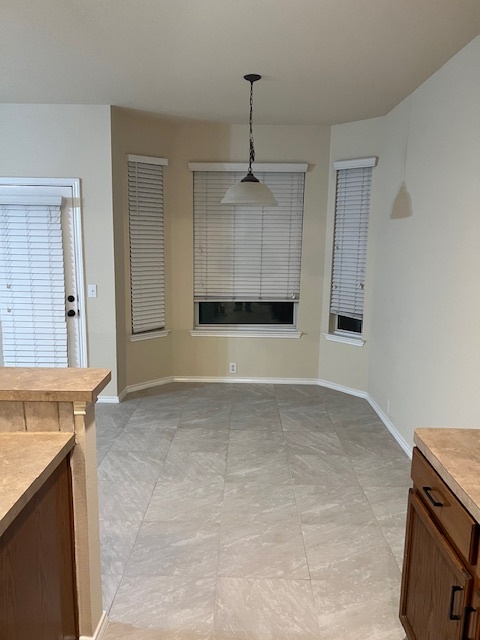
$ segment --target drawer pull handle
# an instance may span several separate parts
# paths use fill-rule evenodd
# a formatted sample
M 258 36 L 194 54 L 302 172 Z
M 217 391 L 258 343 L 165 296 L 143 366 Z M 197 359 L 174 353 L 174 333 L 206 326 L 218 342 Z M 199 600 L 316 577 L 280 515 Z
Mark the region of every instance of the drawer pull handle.
M 469 606 L 470 607 L 465 607 L 464 616 L 464 620 L 462 634 L 462 640 L 469 640 L 468 633 L 470 618 L 470 614 L 474 613 L 476 611 L 473 607 Z
M 449 619 L 452 620 L 460 620 L 461 616 L 453 614 L 454 602 L 455 598 L 455 594 L 460 591 L 463 591 L 463 588 L 459 586 L 452 586 L 450 601 L 449 614 Z
M 443 506 L 443 503 L 437 501 L 431 496 L 430 492 L 432 491 L 432 487 L 424 486 L 422 488 L 424 492 L 429 500 L 435 507 L 439 507 Z

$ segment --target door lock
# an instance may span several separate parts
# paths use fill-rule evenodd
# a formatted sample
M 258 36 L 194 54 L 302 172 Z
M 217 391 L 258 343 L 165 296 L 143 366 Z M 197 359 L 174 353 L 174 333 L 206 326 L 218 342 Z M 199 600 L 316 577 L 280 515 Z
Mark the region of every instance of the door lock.
M 67 316 L 69 317 L 73 317 L 77 314 L 76 313 L 74 310 L 70 310 L 67 312 Z

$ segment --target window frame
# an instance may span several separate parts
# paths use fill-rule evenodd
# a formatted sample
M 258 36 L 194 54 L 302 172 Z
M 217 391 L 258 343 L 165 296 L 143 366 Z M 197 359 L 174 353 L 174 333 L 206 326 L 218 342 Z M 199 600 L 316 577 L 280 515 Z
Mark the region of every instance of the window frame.
M 169 334 L 169 330 L 166 329 L 165 286 L 165 209 L 164 205 L 165 189 L 165 174 L 164 169 L 168 164 L 168 160 L 164 158 L 127 154 L 126 158 L 127 170 L 127 238 L 128 242 L 129 270 L 130 322 L 130 333 L 129 337 L 131 342 L 135 342 L 163 337 Z M 130 180 L 130 169 L 134 162 L 138 165 L 161 166 L 161 195 L 158 200 L 159 204 L 158 219 L 160 223 L 162 240 L 161 243 L 161 265 L 158 269 L 160 296 L 160 302 L 157 310 L 163 322 L 159 322 L 157 327 L 153 327 L 149 329 L 137 330 L 134 329 L 134 287 L 132 279 L 132 210 L 130 202 L 130 190 L 132 186 Z M 142 285 L 138 285 L 139 293 Z
M 373 169 L 377 164 L 378 158 L 374 156 L 361 158 L 335 161 L 333 165 L 335 173 L 335 189 L 333 230 L 330 281 L 330 287 L 328 307 L 329 319 L 329 326 L 328 333 L 322 334 L 329 340 L 364 346 L 365 341 L 363 337 L 364 333 L 364 305 L 362 305 L 362 311 L 361 318 L 356 318 L 362 321 L 362 328 L 360 332 L 351 331 L 338 328 L 339 318 L 343 316 L 350 317 L 343 313 L 336 313 L 332 311 L 332 301 L 335 249 L 335 236 L 337 216 L 338 188 L 338 172 L 342 170 L 365 168 L 372 168 L 372 175 L 369 193 L 369 208 L 368 215 L 370 215 L 373 178 Z M 367 237 L 365 243 L 365 251 L 367 250 L 368 242 L 368 227 L 367 230 Z
M 293 300 L 282 300 L 282 302 L 293 302 L 293 324 L 281 324 L 277 323 L 267 324 L 199 324 L 199 306 L 201 302 L 208 302 L 213 300 L 194 300 L 193 329 L 189 332 L 193 336 L 239 337 L 275 337 L 298 338 L 303 334 L 298 329 L 299 308 L 300 298 L 298 297 Z M 285 173 L 307 173 L 308 163 L 254 163 L 253 171 L 260 174 L 264 172 Z M 189 167 L 190 171 L 213 172 L 217 171 L 234 173 L 239 172 L 246 172 L 248 167 L 247 163 L 224 163 L 190 162 Z M 304 196 L 305 190 L 305 181 L 303 187 L 301 257 L 303 253 Z M 239 302 L 233 296 L 232 299 L 222 298 L 226 302 Z M 263 302 L 271 302 L 266 298 Z M 195 267 L 195 255 L 194 257 L 194 269 Z

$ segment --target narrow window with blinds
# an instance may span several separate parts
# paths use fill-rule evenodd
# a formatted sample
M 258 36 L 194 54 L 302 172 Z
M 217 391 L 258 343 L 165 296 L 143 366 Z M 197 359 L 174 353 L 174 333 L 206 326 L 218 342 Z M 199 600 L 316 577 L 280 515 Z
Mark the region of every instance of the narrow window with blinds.
M 194 295 L 197 327 L 252 329 L 257 328 L 266 330 L 270 328 L 295 329 L 297 304 L 300 296 L 304 185 L 304 172 L 256 172 L 257 177 L 271 189 L 278 203 L 275 207 L 230 206 L 220 204 L 224 194 L 232 184 L 242 179 L 244 172 L 226 171 L 194 171 Z
M 163 169 L 168 163 L 166 159 L 128 155 L 128 201 L 129 223 L 131 314 L 132 336 L 141 335 L 148 337 L 165 328 L 165 281 L 164 258 L 164 222 Z
M 330 312 L 331 316 L 331 332 L 341 335 L 358 335 L 362 334 L 364 306 L 364 291 L 371 189 L 373 167 L 376 163 L 376 158 L 361 159 L 335 162 L 334 167 L 336 171 L 336 194 L 334 240 Z

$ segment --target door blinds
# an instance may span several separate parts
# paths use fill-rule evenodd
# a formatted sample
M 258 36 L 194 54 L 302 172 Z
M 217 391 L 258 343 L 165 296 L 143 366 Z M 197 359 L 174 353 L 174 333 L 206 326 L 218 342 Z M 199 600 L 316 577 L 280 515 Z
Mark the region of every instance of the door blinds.
M 220 203 L 229 186 L 245 177 L 243 172 L 194 171 L 194 291 L 195 301 L 243 300 L 248 301 L 282 301 L 299 299 L 302 244 L 304 173 L 294 172 L 258 172 L 257 177 L 271 189 L 279 205 L 275 207 L 228 206 Z
M 131 294 L 132 334 L 138 334 L 165 328 L 165 307 L 164 238 L 163 173 L 163 167 L 168 161 L 158 158 L 151 158 L 146 161 L 138 161 L 136 156 L 128 156 L 128 190 Z
M 337 169 L 336 203 L 331 302 L 331 313 L 358 319 L 362 319 L 364 306 L 364 288 L 369 212 L 372 175 L 372 166 Z
M 4 366 L 34 367 L 68 367 L 64 260 L 62 242 L 61 213 L 61 197 L 49 199 L 59 204 L 26 205 L 0 204 L 0 305 L 3 359 Z

